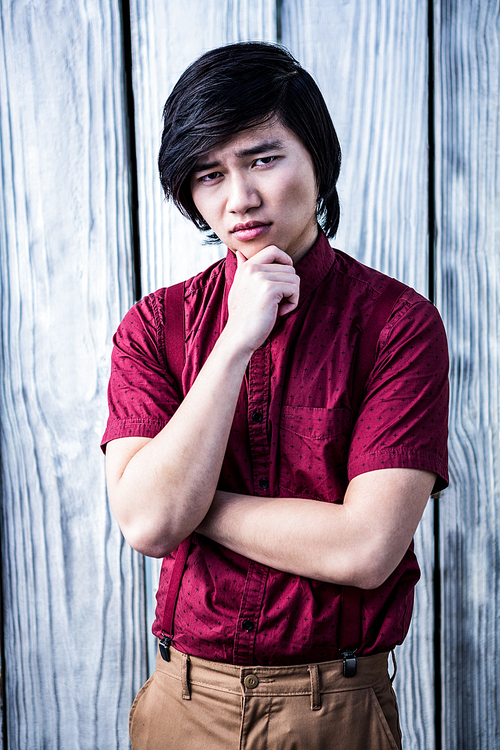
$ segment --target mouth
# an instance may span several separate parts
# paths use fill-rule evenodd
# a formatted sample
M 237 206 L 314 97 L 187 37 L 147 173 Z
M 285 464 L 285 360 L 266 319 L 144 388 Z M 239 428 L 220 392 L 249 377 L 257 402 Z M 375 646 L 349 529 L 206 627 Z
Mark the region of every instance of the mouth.
M 245 223 L 241 223 L 234 226 L 231 232 L 238 240 L 247 241 L 260 236 L 270 228 L 271 224 L 257 221 L 253 221 Z

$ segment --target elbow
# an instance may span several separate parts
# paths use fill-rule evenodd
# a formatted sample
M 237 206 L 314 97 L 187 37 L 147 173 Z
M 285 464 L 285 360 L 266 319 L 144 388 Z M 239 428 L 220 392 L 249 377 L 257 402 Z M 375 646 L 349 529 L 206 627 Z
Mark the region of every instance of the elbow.
M 357 582 L 352 584 L 361 589 L 368 590 L 373 590 L 379 588 L 387 579 L 392 571 L 388 572 L 384 570 L 379 570 L 374 568 L 359 571 L 356 578 Z
M 145 556 L 155 558 L 162 558 L 169 555 L 190 532 L 174 522 L 170 515 L 166 517 L 162 514 L 152 512 L 150 508 L 139 509 L 122 497 L 110 493 L 109 498 L 112 512 L 127 543 L 136 551 Z
M 178 545 L 183 539 L 174 538 L 165 530 L 153 529 L 145 525 L 135 524 L 119 524 L 123 535 L 130 547 L 141 554 L 153 558 L 162 558 L 168 556 Z
M 359 587 L 368 590 L 376 589 L 383 585 L 386 581 L 396 569 L 403 556 L 379 555 L 378 559 L 371 558 L 371 563 L 368 559 L 359 573 L 360 579 Z
M 125 539 L 132 548 L 133 549 L 143 555 L 148 557 L 160 559 L 167 556 L 172 551 L 169 547 L 164 545 L 161 541 L 157 541 L 134 536 L 126 534 L 124 534 Z
M 379 588 L 387 579 L 395 569 L 398 566 L 383 556 L 374 554 L 372 549 L 369 551 L 363 550 L 353 557 L 350 556 L 345 565 L 345 571 L 340 582 L 343 585 L 347 585 L 366 590 L 373 590 Z M 334 583 L 339 583 L 338 578 Z

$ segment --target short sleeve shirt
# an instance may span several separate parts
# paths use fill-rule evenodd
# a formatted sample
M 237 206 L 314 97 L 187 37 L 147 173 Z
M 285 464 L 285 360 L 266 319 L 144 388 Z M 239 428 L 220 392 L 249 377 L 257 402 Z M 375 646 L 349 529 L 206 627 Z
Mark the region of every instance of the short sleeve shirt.
M 301 497 L 341 504 L 349 481 L 360 473 L 387 468 L 423 469 L 437 474 L 434 492 L 447 486 L 447 458 L 448 358 L 445 332 L 436 307 L 409 287 L 401 296 L 379 337 L 374 368 L 367 380 L 364 398 L 356 415 L 351 404 L 357 341 L 389 278 L 331 247 L 322 233 L 317 242 L 295 267 L 301 281 L 299 306 L 292 313 L 278 320 L 269 338 L 252 356 L 241 387 L 218 486 L 222 490 L 258 496 Z M 268 568 L 195 533 L 175 610 L 174 646 L 181 651 L 207 659 L 243 665 L 294 664 L 338 658 L 341 587 Z M 229 250 L 226 258 L 184 283 L 185 362 L 181 385 L 177 384 L 167 365 L 165 342 L 164 288 L 144 298 L 127 313 L 115 336 L 109 392 L 109 419 L 102 443 L 128 436 L 154 437 L 169 421 L 196 378 L 227 321 L 227 297 L 236 269 L 235 257 Z M 390 649 L 403 640 L 408 630 L 419 568 L 411 545 L 398 567 L 378 589 L 362 591 L 362 642 L 358 654 L 365 655 Z M 163 560 L 153 632 L 159 637 L 166 592 L 175 553 Z

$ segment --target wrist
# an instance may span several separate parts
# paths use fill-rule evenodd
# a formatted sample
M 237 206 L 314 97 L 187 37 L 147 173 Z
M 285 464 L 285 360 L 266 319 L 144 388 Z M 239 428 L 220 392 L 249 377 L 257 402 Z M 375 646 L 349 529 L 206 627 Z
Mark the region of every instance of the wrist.
M 236 362 L 241 362 L 244 366 L 245 370 L 252 355 L 257 347 L 253 343 L 248 341 L 248 337 L 242 331 L 240 327 L 232 327 L 230 319 L 219 337 L 216 347 L 224 351 L 225 355 Z

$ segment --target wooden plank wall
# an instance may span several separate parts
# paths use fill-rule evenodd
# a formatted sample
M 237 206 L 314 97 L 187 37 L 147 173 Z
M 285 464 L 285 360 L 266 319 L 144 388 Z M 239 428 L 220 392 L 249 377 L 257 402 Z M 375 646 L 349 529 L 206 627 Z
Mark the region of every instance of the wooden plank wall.
M 163 201 L 156 168 L 163 102 L 183 69 L 202 52 L 220 44 L 247 39 L 282 40 L 313 74 L 326 96 L 343 148 L 343 171 L 339 187 L 343 212 L 336 246 L 429 294 L 429 224 L 436 223 L 435 297 L 448 329 L 452 359 L 451 488 L 443 494 L 434 525 L 434 506 L 430 504 L 416 540 L 423 576 L 417 590 L 415 619 L 408 639 L 398 653 L 400 670 L 396 683 L 407 750 L 496 750 L 498 745 L 499 533 L 499 194 L 499 0 L 435 0 L 432 20 L 421 0 L 364 2 L 360 0 L 130 0 L 130 22 L 139 208 L 140 267 L 143 293 L 189 276 L 213 262 L 224 251 L 203 245 L 198 232 Z M 111 337 L 121 316 L 133 301 L 130 184 L 122 17 L 120 0 L 77 0 L 73 4 L 3 0 L 0 27 L 0 131 L 2 180 L 0 206 L 2 385 L 0 400 L 3 501 L 2 530 L 7 746 L 13 750 L 59 747 L 82 750 L 128 748 L 127 715 L 131 701 L 147 670 L 142 560 L 125 546 L 105 504 L 102 457 L 97 446 L 106 415 L 105 393 Z M 433 21 L 435 74 L 434 110 L 428 110 L 428 21 Z M 438 536 L 441 601 L 433 601 L 434 537 Z M 434 668 L 434 629 L 440 636 L 440 670 Z M 428 148 L 428 121 L 434 115 L 434 136 Z M 148 591 L 148 632 L 153 607 Z M 147 564 L 150 581 L 158 573 Z M 428 191 L 428 174 L 436 176 Z
M 0 123 L 2 184 L 0 202 L 2 381 L 1 397 L 2 529 L 7 746 L 13 750 L 63 749 L 70 750 L 128 748 L 127 716 L 133 696 L 145 674 L 142 560 L 125 545 L 107 507 L 99 439 L 104 427 L 111 335 L 132 301 L 128 162 L 126 142 L 120 11 L 117 0 L 77 0 L 73 3 L 16 1 L 2 3 L 0 54 Z
M 450 442 L 451 484 L 440 503 L 440 550 L 442 577 L 442 747 L 463 750 L 500 747 L 499 651 L 500 631 L 500 410 L 499 406 L 500 374 L 500 8 L 499 0 L 442 0 L 435 4 L 435 93 L 437 272 L 437 300 L 449 334 L 451 361 L 451 401 Z

